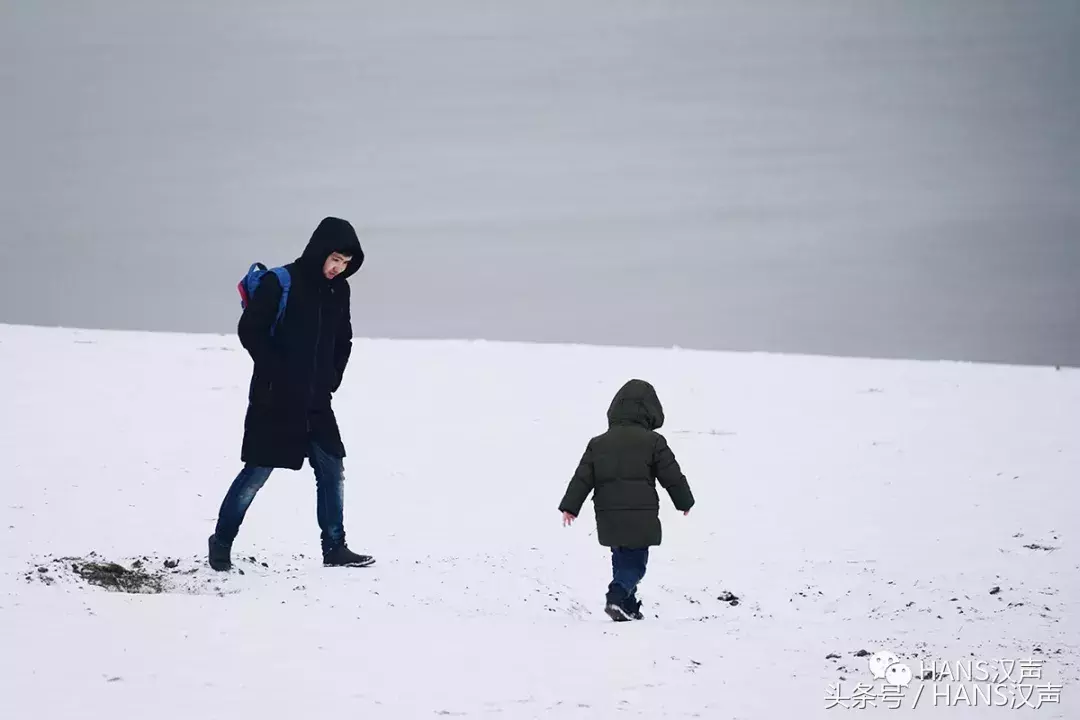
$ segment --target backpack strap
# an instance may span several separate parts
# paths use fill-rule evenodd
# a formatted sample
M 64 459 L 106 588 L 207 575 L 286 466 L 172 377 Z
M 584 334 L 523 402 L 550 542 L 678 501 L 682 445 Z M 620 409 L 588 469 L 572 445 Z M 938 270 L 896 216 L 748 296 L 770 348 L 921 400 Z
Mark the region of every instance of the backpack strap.
M 266 266 L 260 262 L 255 262 L 249 268 L 247 272 L 237 285 L 237 289 L 241 299 L 241 308 L 245 310 L 250 301 L 250 297 L 253 289 L 261 277 L 267 270 Z
M 283 267 L 274 267 L 273 271 L 277 277 L 282 290 L 277 314 L 274 322 L 271 328 L 271 336 L 275 334 L 277 326 L 280 322 L 284 314 L 288 297 L 291 287 L 291 276 L 287 268 Z

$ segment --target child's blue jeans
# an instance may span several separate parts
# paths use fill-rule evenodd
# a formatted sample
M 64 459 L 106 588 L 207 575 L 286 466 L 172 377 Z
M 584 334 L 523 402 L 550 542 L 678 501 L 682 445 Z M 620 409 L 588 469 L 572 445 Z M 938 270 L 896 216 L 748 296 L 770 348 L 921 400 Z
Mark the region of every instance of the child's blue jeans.
M 637 548 L 611 547 L 613 578 L 609 586 L 608 595 L 609 600 L 616 603 L 621 603 L 628 599 L 633 599 L 638 585 L 645 575 L 649 552 L 648 548 Z

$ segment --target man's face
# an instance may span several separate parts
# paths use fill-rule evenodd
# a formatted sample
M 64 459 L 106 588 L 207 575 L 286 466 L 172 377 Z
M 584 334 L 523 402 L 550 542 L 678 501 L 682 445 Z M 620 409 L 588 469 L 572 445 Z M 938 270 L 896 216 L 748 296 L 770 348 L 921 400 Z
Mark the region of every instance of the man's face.
M 345 270 L 352 257 L 335 251 L 328 256 L 324 264 L 323 273 L 326 278 L 332 280 L 339 274 Z

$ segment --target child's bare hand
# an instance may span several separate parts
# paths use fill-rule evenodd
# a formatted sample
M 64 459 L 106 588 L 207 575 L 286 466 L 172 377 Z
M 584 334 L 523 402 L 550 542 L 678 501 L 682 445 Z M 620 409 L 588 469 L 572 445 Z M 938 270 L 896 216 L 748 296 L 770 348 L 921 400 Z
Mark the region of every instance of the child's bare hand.
M 563 525 L 567 526 L 571 525 L 576 518 L 575 516 L 565 511 L 562 513 L 563 517 Z

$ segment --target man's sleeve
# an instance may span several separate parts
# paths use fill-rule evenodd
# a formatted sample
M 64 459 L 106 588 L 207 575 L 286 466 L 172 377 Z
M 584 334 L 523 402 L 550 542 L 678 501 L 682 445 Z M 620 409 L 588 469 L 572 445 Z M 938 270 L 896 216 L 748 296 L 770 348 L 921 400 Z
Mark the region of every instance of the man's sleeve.
M 275 274 L 267 273 L 260 282 L 238 322 L 238 335 L 241 343 L 253 360 L 256 373 L 270 378 L 279 376 L 280 362 L 272 346 L 270 331 L 277 314 L 282 288 Z
M 351 355 L 353 334 L 351 323 L 351 292 L 346 284 L 343 310 L 337 330 L 335 345 L 335 363 L 336 377 L 331 390 L 336 391 L 340 386 Z

